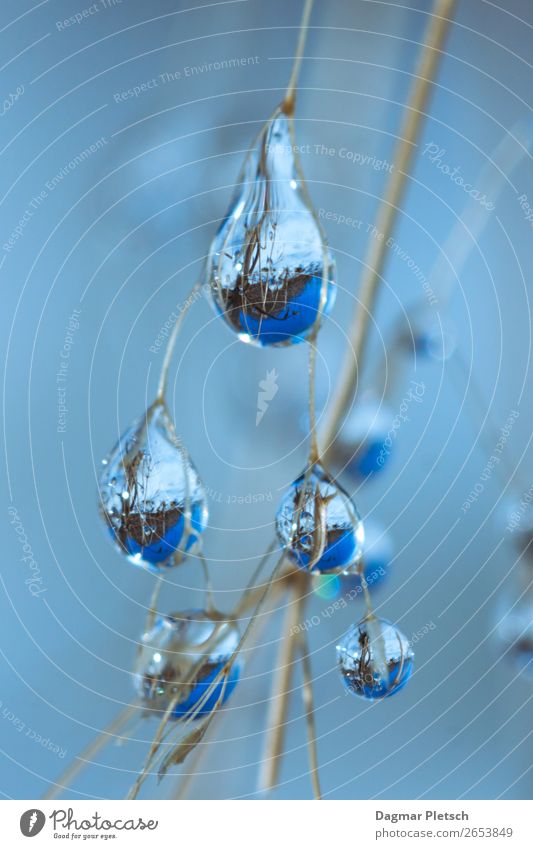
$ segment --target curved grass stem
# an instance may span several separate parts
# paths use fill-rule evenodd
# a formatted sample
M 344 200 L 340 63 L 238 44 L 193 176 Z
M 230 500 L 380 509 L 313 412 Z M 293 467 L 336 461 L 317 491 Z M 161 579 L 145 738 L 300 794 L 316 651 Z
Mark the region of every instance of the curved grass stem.
M 307 581 L 302 580 L 307 577 L 303 572 L 296 577 L 286 611 L 279 651 L 276 663 L 276 673 L 273 682 L 264 753 L 259 779 L 259 791 L 264 793 L 272 790 L 278 782 L 279 771 L 283 754 L 289 704 L 298 634 L 304 613 Z
M 350 341 L 343 364 L 337 390 L 328 412 L 321 440 L 324 455 L 330 450 L 340 425 L 350 408 L 361 372 L 370 322 L 387 254 L 389 240 L 399 212 L 417 143 L 442 52 L 442 48 L 449 29 L 456 0 L 435 0 L 429 24 L 405 112 L 399 140 L 395 152 L 391 174 L 384 196 L 380 204 L 375 225 L 378 237 L 371 238 L 363 266 L 364 270 L 357 301 L 348 337 Z
M 185 317 L 195 300 L 195 294 L 201 289 L 201 283 L 198 281 L 193 287 L 189 295 L 182 306 L 178 317 L 175 322 L 174 326 L 168 340 L 160 375 L 157 394 L 157 399 L 160 401 L 164 400 L 168 378 L 168 374 L 176 342 Z
M 298 42 L 291 74 L 289 82 L 282 105 L 283 110 L 287 115 L 292 115 L 294 111 L 296 94 L 298 79 L 304 52 L 310 18 L 314 0 L 305 0 L 305 2 L 299 32 Z
M 111 738 L 116 737 L 129 721 L 136 709 L 136 705 L 132 705 L 120 711 L 107 727 L 82 750 L 41 798 L 48 800 L 57 798 L 60 791 L 68 789 L 76 777 L 86 768 L 91 765 L 92 758 L 108 744 Z

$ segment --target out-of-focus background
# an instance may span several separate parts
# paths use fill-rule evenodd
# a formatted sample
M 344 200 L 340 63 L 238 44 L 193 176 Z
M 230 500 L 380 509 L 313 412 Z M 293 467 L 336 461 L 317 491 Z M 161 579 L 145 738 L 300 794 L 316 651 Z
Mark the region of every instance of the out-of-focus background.
M 97 511 L 96 478 L 100 459 L 153 397 L 163 354 L 161 339 L 197 277 L 251 140 L 284 94 L 295 50 L 301 3 L 249 0 L 215 3 L 125 0 L 13 2 L 2 3 L 0 168 L 4 470 L 0 726 L 1 794 L 35 799 L 132 695 L 130 671 L 154 578 L 129 564 L 110 546 Z M 408 686 L 396 697 L 373 705 L 345 694 L 335 668 L 335 640 L 364 613 L 360 600 L 331 614 L 326 597 L 313 595 L 308 610 L 322 780 L 326 798 L 531 798 L 531 679 L 523 671 L 528 652 L 515 660 L 500 637 L 518 609 L 531 628 L 532 608 L 523 592 L 532 574 L 517 545 L 527 510 L 518 506 L 515 530 L 507 521 L 509 504 L 531 500 L 531 217 L 533 204 L 531 90 L 532 6 L 525 0 L 459 0 L 372 321 L 372 339 L 360 389 L 376 393 L 393 429 L 391 455 L 384 469 L 364 482 L 342 475 L 365 520 L 378 524 L 394 543 L 386 581 L 373 593 L 377 611 L 413 639 L 417 668 Z M 320 334 L 318 396 L 321 410 L 334 390 L 378 204 L 393 167 L 394 148 L 431 5 L 430 1 L 322 0 L 314 8 L 301 74 L 296 123 L 303 169 L 337 262 L 339 289 L 336 306 Z M 221 609 L 230 609 L 270 539 L 276 502 L 305 464 L 306 353 L 304 347 L 261 351 L 238 342 L 202 296 L 188 317 L 171 372 L 170 401 L 180 431 L 211 496 L 205 545 Z M 190 791 L 199 798 L 254 797 L 283 610 L 273 611 Z M 69 792 L 71 798 L 122 798 L 145 755 L 155 724 L 132 727 L 130 743 L 105 749 Z M 307 798 L 310 794 L 300 676 L 291 699 L 285 758 L 275 798 Z M 428 286 L 435 296 L 430 312 L 456 346 L 445 360 L 394 343 L 399 320 L 408 328 L 415 310 L 429 305 Z M 201 568 L 193 559 L 167 576 L 159 605 L 165 612 L 203 605 Z M 256 426 L 259 384 L 274 368 L 278 390 Z M 172 780 L 147 783 L 145 796 L 169 796 Z M 412 380 L 424 388 L 413 402 Z

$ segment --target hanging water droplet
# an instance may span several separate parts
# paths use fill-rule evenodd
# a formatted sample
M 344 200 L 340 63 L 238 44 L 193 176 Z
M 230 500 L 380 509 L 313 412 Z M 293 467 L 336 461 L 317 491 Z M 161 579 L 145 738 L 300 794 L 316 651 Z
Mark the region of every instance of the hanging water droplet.
M 302 341 L 314 331 L 321 319 L 332 307 L 335 295 L 334 262 L 327 248 L 318 218 L 310 206 L 301 178 L 288 116 L 279 109 L 261 132 L 256 146 L 246 158 L 239 185 L 228 212 L 210 248 L 207 270 L 214 306 L 242 340 L 260 345 L 287 345 Z
M 417 357 L 427 358 L 442 362 L 450 358 L 456 349 L 457 341 L 457 331 L 453 323 L 446 317 L 427 305 L 410 310 L 408 318 L 409 324 L 405 328 L 405 318 L 403 321 L 397 337 L 396 345 L 410 354 L 415 353 Z
M 195 717 L 199 717 L 213 711 L 220 697 L 220 704 L 225 702 L 235 687 L 240 674 L 240 659 L 236 658 L 227 674 L 222 675 L 219 681 L 213 683 L 217 675 L 222 672 L 239 644 L 240 636 L 236 625 L 215 612 L 187 611 L 159 617 L 150 631 L 143 635 L 139 654 L 134 672 L 134 687 L 146 710 L 164 712 L 175 701 L 172 718 L 183 718 L 189 716 L 196 710 Z
M 393 422 L 394 416 L 389 407 L 371 395 L 362 399 L 351 412 L 344 423 L 334 445 L 333 453 L 336 464 L 357 480 L 363 479 L 380 471 L 386 464 L 390 456 L 392 445 Z
M 503 536 L 509 534 L 516 550 L 529 565 L 533 565 L 533 489 L 527 489 L 519 499 L 509 498 L 505 499 L 502 505 L 498 507 L 496 513 L 499 525 L 498 530 Z
M 450 358 L 454 353 L 456 346 L 456 337 L 454 328 L 448 323 L 443 326 L 435 322 L 434 324 L 429 324 L 416 329 L 415 341 L 416 351 L 418 355 L 424 356 L 442 362 Z
M 528 588 L 523 596 L 516 598 L 516 594 L 506 594 L 498 606 L 496 619 L 497 625 L 497 634 L 500 649 L 505 655 L 506 660 L 511 662 L 515 670 L 533 678 L 533 593 L 529 584 L 529 574 L 523 579 Z
M 276 517 L 276 528 L 278 536 L 292 561 L 301 568 L 317 573 L 338 572 L 350 572 L 356 569 L 361 557 L 364 538 L 363 525 L 356 508 L 350 497 L 320 464 L 316 463 L 308 473 L 300 476 L 283 496 Z
M 156 401 L 123 435 L 105 462 L 99 483 L 102 514 L 118 547 L 133 562 L 156 571 L 161 567 L 179 562 L 186 551 L 190 551 L 207 525 L 208 512 L 204 487 L 185 449 L 178 441 L 172 420 L 163 401 Z
M 351 627 L 341 639 L 336 649 L 338 665 L 345 685 L 354 694 L 370 699 L 376 699 L 391 696 L 403 687 L 411 675 L 413 668 L 414 654 L 407 639 L 398 628 L 386 620 L 370 615 L 357 624 Z

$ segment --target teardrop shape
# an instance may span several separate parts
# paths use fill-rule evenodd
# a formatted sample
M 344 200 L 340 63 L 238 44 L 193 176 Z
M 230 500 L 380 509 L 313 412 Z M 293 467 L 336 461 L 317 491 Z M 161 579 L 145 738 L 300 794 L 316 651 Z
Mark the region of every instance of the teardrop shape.
M 158 399 L 123 435 L 107 459 L 103 461 L 103 470 L 99 482 L 101 512 L 119 549 L 134 563 L 156 571 L 165 566 L 174 565 L 182 560 L 185 552 L 190 551 L 207 525 L 208 514 L 205 490 L 196 470 L 186 450 L 178 440 L 172 420 L 164 402 Z
M 352 626 L 342 638 L 336 648 L 338 665 L 344 683 L 348 690 L 356 695 L 369 699 L 376 699 L 391 696 L 403 688 L 413 671 L 414 654 L 407 639 L 398 628 L 386 620 L 370 615 L 356 625 Z
M 276 528 L 279 539 L 286 548 L 290 559 L 299 567 L 313 573 L 349 573 L 356 570 L 361 557 L 364 539 L 363 524 L 355 506 L 349 495 L 324 469 L 320 463 L 315 463 L 309 472 L 301 475 L 291 486 L 282 498 L 276 517 Z
M 160 616 L 150 631 L 143 635 L 134 674 L 134 687 L 145 708 L 151 711 L 165 712 L 173 701 L 172 718 L 200 717 L 212 711 L 217 705 L 225 702 L 235 687 L 240 675 L 241 666 L 239 658 L 235 658 L 228 673 L 214 683 L 216 677 L 229 661 L 240 642 L 240 636 L 237 626 L 218 613 L 194 610 Z
M 260 133 L 257 144 L 247 156 L 238 187 L 225 217 L 211 245 L 207 266 L 207 274 L 215 309 L 243 341 L 261 345 L 281 346 L 295 344 L 310 336 L 333 305 L 336 289 L 334 281 L 334 263 L 325 242 L 318 218 L 310 206 L 296 155 L 289 117 L 279 108 Z

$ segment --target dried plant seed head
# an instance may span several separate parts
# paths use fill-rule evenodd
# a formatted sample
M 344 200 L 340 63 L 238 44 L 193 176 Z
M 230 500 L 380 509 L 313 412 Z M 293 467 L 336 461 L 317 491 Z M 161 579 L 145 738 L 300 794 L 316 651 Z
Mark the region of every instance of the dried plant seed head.
M 152 629 L 143 635 L 134 674 L 134 686 L 137 694 L 147 711 L 160 713 L 166 711 L 173 702 L 172 718 L 200 717 L 209 713 L 219 704 L 224 703 L 234 689 L 240 674 L 241 664 L 238 656 L 229 667 L 232 656 L 239 644 L 240 636 L 237 626 L 218 613 L 193 610 L 158 617 Z
M 387 697 L 396 693 L 405 685 L 413 670 L 414 654 L 407 639 L 397 627 L 386 620 L 369 615 L 360 622 L 349 629 L 342 638 L 336 648 L 338 666 L 344 683 L 348 690 L 356 695 L 369 699 L 377 699 Z
M 99 485 L 101 512 L 115 543 L 131 562 L 157 572 L 161 569 L 181 562 L 185 554 L 193 549 L 206 526 L 208 517 L 206 494 L 202 483 L 188 453 L 177 438 L 172 420 L 164 402 L 158 399 L 123 435 L 109 456 L 103 462 Z
M 313 573 L 349 573 L 356 570 L 362 555 L 364 536 L 363 524 L 355 506 L 347 492 L 328 474 L 320 463 L 316 463 L 296 480 L 282 498 L 276 517 L 277 536 L 286 548 L 289 558 L 299 567 Z
M 207 266 L 207 275 L 215 309 L 243 341 L 261 345 L 286 346 L 302 341 L 315 332 L 322 318 L 332 307 L 335 295 L 334 262 L 327 248 L 317 215 L 311 208 L 303 180 L 291 129 L 291 118 L 279 109 L 264 127 L 254 148 L 247 156 L 237 189 L 226 215 L 211 245 Z

